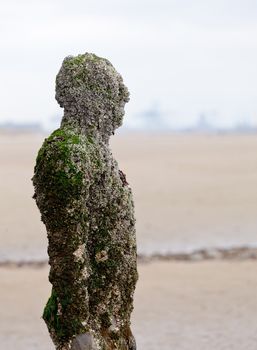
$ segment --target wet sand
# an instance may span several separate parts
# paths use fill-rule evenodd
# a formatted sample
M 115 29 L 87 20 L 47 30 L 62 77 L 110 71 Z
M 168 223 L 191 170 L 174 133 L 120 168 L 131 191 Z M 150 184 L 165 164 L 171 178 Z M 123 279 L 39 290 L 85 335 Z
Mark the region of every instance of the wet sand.
M 135 296 L 135 308 L 132 319 L 139 350 L 207 350 L 255 350 L 257 346 L 256 304 L 257 280 L 257 260 L 238 261 L 237 259 L 256 259 L 256 248 L 250 252 L 241 248 L 227 252 L 224 248 L 230 246 L 257 245 L 256 209 L 257 205 L 257 135 L 172 135 L 120 134 L 112 139 L 113 153 L 133 189 L 136 209 L 138 249 L 141 254 L 156 253 L 151 263 L 139 264 L 140 277 Z M 0 349 L 39 350 L 54 349 L 41 316 L 44 305 L 50 293 L 50 286 L 47 280 L 48 270 L 46 265 L 35 267 L 35 261 L 45 261 L 47 245 L 45 228 L 40 221 L 40 215 L 32 198 L 33 192 L 31 181 L 37 151 L 42 143 L 44 135 L 23 134 L 12 136 L 0 133 L 0 191 L 1 195 L 0 208 L 1 215 L 0 230 L 0 261 L 30 261 L 32 265 L 19 268 L 15 265 L 0 266 Z M 163 253 L 183 252 L 174 259 L 192 261 L 159 261 Z M 212 248 L 218 246 L 224 249 L 198 250 L 202 248 Z M 186 253 L 195 248 L 199 251 L 192 255 Z M 215 257 L 213 261 L 196 261 Z M 220 258 L 233 259 L 221 262 Z M 141 256 L 141 262 L 149 260 Z M 169 255 L 173 260 L 175 255 Z
M 253 261 L 237 262 L 211 261 L 190 263 L 182 262 L 157 262 L 139 265 L 139 271 L 140 277 L 135 296 L 135 307 L 132 318 L 133 330 L 137 340 L 138 350 L 174 350 L 230 350 L 255 350 L 257 345 L 257 326 L 256 322 L 257 306 L 256 300 L 257 286 L 257 263 Z M 12 350 L 18 346 L 19 350 L 50 350 L 54 348 L 49 338 L 44 322 L 40 317 L 45 303 L 50 293 L 50 286 L 47 280 L 48 267 L 37 269 L 25 268 L 0 268 L 0 306 L 1 310 L 0 325 L 0 339 L 1 349 Z
M 204 247 L 224 247 L 234 245 L 257 244 L 257 233 L 256 212 L 257 204 L 257 135 L 209 135 L 139 134 L 123 133 L 112 138 L 111 144 L 114 156 L 118 160 L 120 167 L 127 175 L 127 179 L 133 189 L 136 210 L 138 250 L 144 254 L 156 252 L 161 253 L 179 251 L 183 252 Z M 1 215 L 0 230 L 1 245 L 0 250 L 0 262 L 6 259 L 17 260 L 41 260 L 47 258 L 46 250 L 47 244 L 45 228 L 40 221 L 40 215 L 32 198 L 33 192 L 31 181 L 37 151 L 42 143 L 44 135 L 22 134 L 13 136 L 1 133 L 0 138 L 0 191 L 1 195 L 0 208 Z

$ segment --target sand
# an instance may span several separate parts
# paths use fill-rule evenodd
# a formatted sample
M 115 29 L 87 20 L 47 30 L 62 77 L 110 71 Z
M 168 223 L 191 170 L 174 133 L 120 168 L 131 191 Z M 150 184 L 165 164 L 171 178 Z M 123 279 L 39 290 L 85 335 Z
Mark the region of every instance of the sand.
M 139 248 L 139 252 L 168 251 L 191 249 L 203 247 L 238 245 L 257 242 L 256 210 L 257 206 L 257 135 L 174 135 L 170 134 L 162 135 L 135 135 L 131 134 L 125 137 L 113 138 L 113 149 L 120 165 L 126 172 L 135 194 Z
M 216 261 L 191 263 L 179 262 L 161 262 L 139 265 L 140 278 L 135 295 L 135 307 L 132 318 L 133 330 L 137 340 L 138 350 L 207 350 L 256 350 L 257 344 L 257 325 L 256 321 L 257 307 L 256 299 L 257 287 L 257 263 L 252 261 L 244 262 L 228 262 Z M 54 348 L 49 338 L 44 322 L 40 317 L 45 302 L 49 296 L 50 286 L 47 281 L 48 267 L 38 269 L 28 268 L 0 268 L 0 275 L 1 280 L 0 289 L 0 307 L 1 311 L 0 324 L 0 339 L 1 349 L 10 350 L 16 349 L 23 350 L 50 350 Z
M 257 244 L 257 225 L 256 218 L 257 196 L 257 135 L 209 135 L 139 134 L 123 133 L 112 138 L 111 144 L 114 156 L 118 160 L 120 167 L 127 175 L 127 179 L 133 189 L 135 202 L 137 225 L 138 249 L 140 253 L 184 251 L 196 248 L 251 244 Z M 13 135 L 0 133 L 0 191 L 1 195 L 0 208 L 1 215 L 0 228 L 0 261 L 6 259 L 47 259 L 46 247 L 47 245 L 45 228 L 40 221 L 40 215 L 32 198 L 33 192 L 31 181 L 37 151 L 42 143 L 44 134 L 27 134 Z
M 257 243 L 257 225 L 256 218 L 257 196 L 257 135 L 176 135 L 118 134 L 112 141 L 113 152 L 133 189 L 136 210 L 138 246 L 139 252 L 144 254 L 177 251 L 185 252 L 195 248 L 237 246 Z M 257 350 L 256 300 L 257 286 L 257 264 L 256 260 L 238 261 L 215 261 L 194 262 L 155 262 L 139 265 L 140 278 L 135 295 L 135 308 L 132 319 L 139 350 Z M 6 260 L 38 261 L 47 259 L 47 244 L 45 228 L 40 221 L 40 215 L 32 198 L 33 192 L 31 181 L 36 154 L 44 138 L 42 134 L 17 134 L 13 135 L 0 133 L 0 210 L 1 214 L 0 227 L 0 263 Z M 48 267 L 5 267 L 0 267 L 0 349 L 39 350 L 54 349 L 40 315 L 50 292 L 50 286 L 47 281 Z

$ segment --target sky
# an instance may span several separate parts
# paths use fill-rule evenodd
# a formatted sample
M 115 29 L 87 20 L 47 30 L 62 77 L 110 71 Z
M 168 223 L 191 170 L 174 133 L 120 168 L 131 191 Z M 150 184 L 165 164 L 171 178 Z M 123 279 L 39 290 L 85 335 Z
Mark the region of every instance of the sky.
M 167 123 L 172 126 L 179 127 L 193 124 L 203 113 L 212 124 L 226 127 L 244 121 L 257 126 L 257 0 L 110 0 L 106 1 L 88 0 L 1 0 L 0 13 L 0 93 L 1 97 L 0 112 L 0 122 L 39 122 L 46 126 L 52 118 L 61 118 L 62 111 L 55 100 L 55 77 L 65 56 L 89 52 L 108 58 L 122 75 L 131 95 L 126 111 L 125 125 L 136 126 L 140 124 L 140 115 L 149 110 L 158 109 Z

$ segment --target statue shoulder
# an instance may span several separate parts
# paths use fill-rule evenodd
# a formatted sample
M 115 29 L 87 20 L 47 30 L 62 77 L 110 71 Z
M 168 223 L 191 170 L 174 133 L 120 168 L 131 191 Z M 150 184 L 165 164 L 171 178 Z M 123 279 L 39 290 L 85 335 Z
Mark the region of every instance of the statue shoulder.
M 95 147 L 94 143 L 92 139 L 83 135 L 76 134 L 76 133 L 69 129 L 61 129 L 61 128 L 54 131 L 49 137 L 44 140 L 43 144 L 38 153 L 36 161 L 36 167 L 41 165 L 41 163 L 62 163 L 66 165 L 70 162 L 72 162 L 79 165 L 80 162 L 85 161 L 89 161 L 94 155 L 95 151 Z
M 95 151 L 95 146 L 91 139 L 90 141 L 82 135 L 78 135 L 71 130 L 62 129 L 60 128 L 53 132 L 44 142 L 38 153 L 34 170 L 33 183 L 37 191 L 45 193 L 55 197 L 61 201 L 71 199 L 76 197 L 84 191 L 91 183 L 95 175 L 94 157 Z

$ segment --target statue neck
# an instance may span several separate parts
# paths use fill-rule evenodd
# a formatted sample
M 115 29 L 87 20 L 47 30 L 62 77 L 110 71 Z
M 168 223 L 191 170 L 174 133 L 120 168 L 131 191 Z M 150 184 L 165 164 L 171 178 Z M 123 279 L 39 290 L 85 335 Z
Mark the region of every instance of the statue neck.
M 61 128 L 69 128 L 73 130 L 78 134 L 81 134 L 92 137 L 92 138 L 96 139 L 100 142 L 102 142 L 107 145 L 109 144 L 109 140 L 110 136 L 108 133 L 103 132 L 103 130 L 99 129 L 97 125 L 93 124 L 90 123 L 90 119 L 83 115 L 83 116 L 73 115 L 66 113 L 65 112 L 61 122 Z

